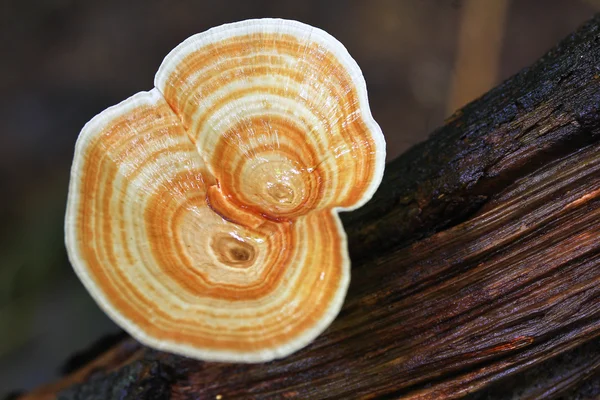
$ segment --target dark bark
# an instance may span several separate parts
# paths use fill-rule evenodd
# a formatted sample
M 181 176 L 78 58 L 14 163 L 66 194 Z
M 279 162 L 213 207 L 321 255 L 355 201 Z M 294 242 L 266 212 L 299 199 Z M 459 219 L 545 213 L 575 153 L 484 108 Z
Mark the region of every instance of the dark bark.
M 550 398 L 569 399 L 600 399 L 600 339 L 596 338 L 556 357 L 550 359 L 520 374 L 516 374 L 508 378 L 491 385 L 485 389 L 468 396 L 465 400 L 479 400 L 546 399 Z
M 350 214 L 342 215 L 345 226 L 351 230 L 350 247 L 354 260 L 412 241 L 461 222 L 470 216 L 492 196 L 546 162 L 597 140 L 600 133 L 600 49 L 599 20 L 597 16 L 577 32 L 568 37 L 534 64 L 457 112 L 425 142 L 414 147 L 387 165 L 386 172 L 380 189 L 368 205 Z M 397 127 L 402 130 L 402 120 Z
M 286 398 L 453 398 L 469 395 L 474 399 L 511 397 L 584 398 L 598 395 L 600 368 L 600 100 L 600 17 L 595 18 L 528 68 L 457 113 L 427 140 L 389 164 L 380 190 L 366 207 L 343 217 L 349 236 L 354 266 L 351 286 L 342 312 L 330 328 L 306 348 L 280 361 L 254 365 L 206 363 L 148 349 L 127 338 L 56 386 L 33 392 L 30 398 L 80 399 L 135 398 L 175 399 Z

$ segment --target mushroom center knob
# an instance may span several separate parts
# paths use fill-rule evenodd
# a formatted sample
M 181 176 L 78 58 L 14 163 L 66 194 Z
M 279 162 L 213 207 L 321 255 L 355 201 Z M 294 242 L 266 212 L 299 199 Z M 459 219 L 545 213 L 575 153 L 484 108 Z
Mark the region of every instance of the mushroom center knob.
M 246 267 L 252 264 L 255 258 L 256 252 L 254 246 L 240 238 L 226 234 L 218 234 L 213 239 L 212 247 L 214 252 L 220 261 L 225 264 L 234 267 Z
M 241 192 L 246 204 L 253 208 L 258 208 L 259 213 L 275 218 L 292 217 L 304 214 L 312 209 L 315 200 L 312 195 L 317 192 L 315 176 L 299 162 L 288 160 L 276 160 L 260 159 L 250 163 L 241 180 Z
M 294 191 L 292 186 L 286 183 L 278 182 L 267 182 L 266 187 L 266 191 L 271 198 L 278 202 L 282 204 L 288 204 L 293 202 L 294 196 Z

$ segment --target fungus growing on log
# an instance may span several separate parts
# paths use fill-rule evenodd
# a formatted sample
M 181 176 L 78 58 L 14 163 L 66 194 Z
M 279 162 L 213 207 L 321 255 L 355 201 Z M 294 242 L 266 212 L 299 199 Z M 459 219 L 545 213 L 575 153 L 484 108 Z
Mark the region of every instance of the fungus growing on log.
M 78 139 L 72 168 L 65 225 L 67 250 L 75 271 L 96 302 L 115 321 L 139 341 L 156 348 L 204 360 L 259 362 L 283 357 L 307 345 L 329 325 L 340 310 L 349 283 L 350 267 L 345 234 L 337 213 L 358 208 L 371 198 L 382 178 L 385 155 L 385 140 L 369 109 L 365 83 L 360 70 L 341 43 L 325 32 L 294 21 L 259 19 L 224 25 L 188 38 L 165 58 L 156 76 L 154 89 L 137 94 L 95 116 L 83 129 Z

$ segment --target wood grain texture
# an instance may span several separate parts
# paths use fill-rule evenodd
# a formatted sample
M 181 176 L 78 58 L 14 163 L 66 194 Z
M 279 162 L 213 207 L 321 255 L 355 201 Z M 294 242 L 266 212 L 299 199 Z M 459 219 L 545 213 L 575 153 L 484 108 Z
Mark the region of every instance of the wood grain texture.
M 152 390 L 156 399 L 307 398 L 398 398 L 423 399 L 457 398 L 467 395 L 475 398 L 598 398 L 600 315 L 600 46 L 600 17 L 595 18 L 537 62 L 455 115 L 427 141 L 389 164 L 381 189 L 365 208 L 344 216 L 355 264 L 348 296 L 341 313 L 329 329 L 307 348 L 285 359 L 260 365 L 205 363 L 147 349 L 126 338 L 106 354 L 131 354 L 126 362 L 106 363 L 84 378 L 66 380 L 59 399 L 113 398 L 117 387 L 120 398 L 150 398 L 135 396 Z M 26 399 L 55 398 L 56 390 L 32 392 Z
M 352 259 L 356 260 L 373 253 L 415 240 L 462 221 L 471 215 L 493 195 L 546 162 L 597 140 L 600 134 L 600 69 L 600 42 L 597 17 L 566 38 L 534 64 L 455 113 L 444 125 L 432 133 L 430 139 L 414 147 L 387 165 L 381 187 L 367 206 L 352 213 L 342 215 L 344 225 L 353 232 L 349 240 Z

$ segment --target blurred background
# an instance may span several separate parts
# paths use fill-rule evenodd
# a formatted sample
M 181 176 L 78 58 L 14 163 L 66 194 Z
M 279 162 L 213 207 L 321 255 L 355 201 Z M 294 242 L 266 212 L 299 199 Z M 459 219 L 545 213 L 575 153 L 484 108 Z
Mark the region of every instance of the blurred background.
M 0 393 L 35 387 L 57 377 L 60 365 L 72 354 L 118 328 L 97 308 L 71 270 L 63 244 L 63 222 L 70 166 L 75 141 L 81 128 L 95 114 L 137 92 L 151 89 L 154 75 L 164 56 L 186 37 L 220 24 L 256 17 L 279 17 L 299 20 L 324 29 L 341 41 L 362 68 L 367 82 L 372 111 L 387 138 L 390 160 L 424 138 L 452 112 L 536 60 L 556 43 L 600 10 L 600 0 L 326 0 L 148 1 L 1 0 L 0 5 L 0 237 Z

